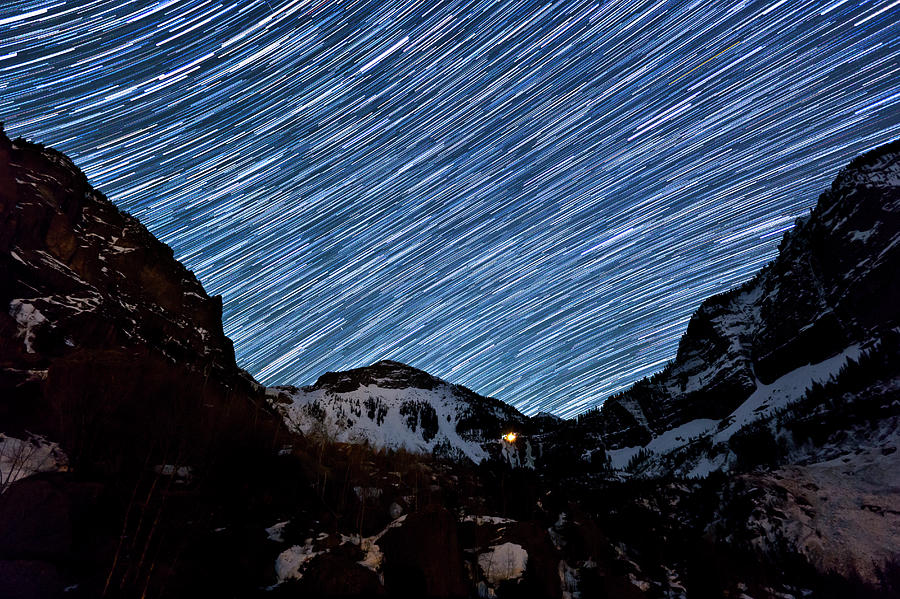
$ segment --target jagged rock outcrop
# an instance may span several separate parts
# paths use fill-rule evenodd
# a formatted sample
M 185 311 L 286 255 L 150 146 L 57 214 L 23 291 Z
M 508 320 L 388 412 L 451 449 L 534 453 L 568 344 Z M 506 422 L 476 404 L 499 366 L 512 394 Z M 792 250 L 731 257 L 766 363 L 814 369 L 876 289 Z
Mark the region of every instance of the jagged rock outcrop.
M 582 418 L 585 428 L 599 434 L 610 448 L 645 444 L 662 433 L 696 419 L 720 420 L 728 416 L 762 385 L 767 385 L 801 366 L 818 363 L 851 347 L 868 348 L 886 331 L 900 324 L 900 203 L 900 142 L 895 142 L 857 158 L 840 172 L 830 189 L 820 196 L 817 206 L 783 238 L 777 258 L 750 281 L 735 290 L 707 299 L 692 317 L 674 360 L 662 371 L 605 402 L 600 410 Z

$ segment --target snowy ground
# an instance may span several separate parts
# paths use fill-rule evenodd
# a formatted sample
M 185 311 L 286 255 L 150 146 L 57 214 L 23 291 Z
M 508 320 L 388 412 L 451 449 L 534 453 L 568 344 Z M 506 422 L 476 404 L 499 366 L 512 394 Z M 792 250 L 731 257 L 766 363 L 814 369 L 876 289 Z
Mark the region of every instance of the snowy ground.
M 613 469 L 624 469 L 630 460 L 642 450 L 646 450 L 658 454 L 664 454 L 683 446 L 692 440 L 714 431 L 718 425 L 720 421 L 709 419 L 698 419 L 669 430 L 654 438 L 645 446 L 629 447 L 608 451 Z
M 778 410 L 801 398 L 814 382 L 825 383 L 831 376 L 836 375 L 849 359 L 858 360 L 860 355 L 859 345 L 853 345 L 836 355 L 816 364 L 802 366 L 784 375 L 767 386 L 757 379 L 757 390 L 725 420 L 730 423 L 714 436 L 715 442 L 727 442 L 739 429 L 756 420 L 773 414 Z
M 488 551 L 478 555 L 478 564 L 484 574 L 487 581 L 492 585 L 496 585 L 502 582 L 521 578 L 527 568 L 528 554 L 522 546 L 514 543 L 507 542 L 502 544 L 490 547 Z
M 309 562 L 315 557 L 329 552 L 324 543 L 330 535 L 324 532 L 315 537 L 307 538 L 303 545 L 294 545 L 281 552 L 276 559 L 275 568 L 277 581 L 276 586 L 284 581 L 292 579 L 301 579 Z M 383 555 L 377 543 L 390 529 L 402 526 L 407 516 L 403 515 L 395 519 L 379 533 L 370 537 L 361 537 L 357 535 L 341 535 L 341 546 L 348 543 L 358 546 L 365 555 L 358 563 L 379 575 L 383 559 Z M 280 543 L 284 542 L 282 535 L 284 528 L 289 522 L 279 522 L 265 529 L 270 540 Z

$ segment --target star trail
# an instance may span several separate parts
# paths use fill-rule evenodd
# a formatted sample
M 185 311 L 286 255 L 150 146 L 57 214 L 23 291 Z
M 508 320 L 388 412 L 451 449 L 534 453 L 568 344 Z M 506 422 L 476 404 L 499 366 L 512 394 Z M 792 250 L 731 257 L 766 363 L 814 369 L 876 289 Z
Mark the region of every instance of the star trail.
M 900 1 L 764 1 L 547 1 L 129 0 L 7 1 L 0 6 L 0 117 L 9 133 L 49 144 L 70 155 L 95 185 L 167 243 L 212 294 L 223 294 L 225 331 L 234 341 L 239 364 L 267 384 L 311 384 L 321 373 L 395 359 L 509 402 L 528 414 L 543 410 L 572 417 L 658 369 L 673 356 L 688 319 L 703 299 L 742 282 L 774 257 L 779 240 L 853 156 L 900 136 Z

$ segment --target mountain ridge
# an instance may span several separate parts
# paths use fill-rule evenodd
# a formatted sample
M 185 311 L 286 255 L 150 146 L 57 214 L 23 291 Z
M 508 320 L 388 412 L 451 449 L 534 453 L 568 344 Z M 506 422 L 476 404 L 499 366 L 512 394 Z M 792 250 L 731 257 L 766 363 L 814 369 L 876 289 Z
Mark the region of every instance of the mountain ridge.
M 697 417 L 723 418 L 757 387 L 757 380 L 767 384 L 802 364 L 820 361 L 854 344 L 871 342 L 878 334 L 900 322 L 900 287 L 891 273 L 900 270 L 900 253 L 897 246 L 900 233 L 900 140 L 873 150 L 841 170 L 830 189 L 823 193 L 814 209 L 783 237 L 777 257 L 746 283 L 705 300 L 691 318 L 673 361 L 662 371 L 635 384 L 632 388 L 609 398 L 593 417 L 608 420 L 607 430 L 617 430 L 619 437 L 610 435 L 613 445 L 637 441 Z M 664 411 L 667 396 L 681 397 L 682 416 Z M 859 262 L 870 254 L 879 258 L 865 270 Z M 706 389 L 697 397 L 688 397 L 692 385 Z

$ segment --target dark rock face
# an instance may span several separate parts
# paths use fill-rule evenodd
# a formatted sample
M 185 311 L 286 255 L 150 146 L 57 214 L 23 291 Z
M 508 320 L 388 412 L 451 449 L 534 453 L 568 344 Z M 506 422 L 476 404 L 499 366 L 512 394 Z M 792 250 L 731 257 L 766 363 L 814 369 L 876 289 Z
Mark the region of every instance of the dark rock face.
M 137 220 L 123 213 L 90 186 L 82 173 L 64 155 L 21 141 L 11 142 L 5 137 L 0 140 L 0 160 L 4 161 L 3 180 L 0 184 L 2 277 L 11 284 L 3 286 L 4 328 L 23 327 L 24 316 L 38 311 L 43 318 L 33 319 L 27 335 L 20 331 L 20 342 L 8 345 L 6 359 L 18 359 L 34 369 L 53 357 L 66 354 L 73 348 L 147 345 L 178 361 L 204 363 L 223 370 L 234 369 L 233 347 L 221 329 L 221 297 L 209 298 L 193 274 L 173 258 L 172 250 L 154 238 Z
M 388 531 L 379 542 L 385 555 L 384 576 L 386 589 L 391 596 L 412 598 L 417 597 L 446 598 L 467 596 L 467 585 L 462 566 L 462 551 L 458 542 L 456 518 L 451 512 L 438 506 L 434 506 L 421 512 L 409 515 L 402 526 Z
M 441 380 L 423 371 L 399 362 L 388 360 L 382 360 L 370 366 L 339 372 L 329 372 L 319 377 L 315 384 L 307 389 L 312 390 L 322 388 L 327 388 L 335 392 L 347 392 L 354 391 L 361 386 L 375 384 L 385 388 L 392 388 L 396 389 L 413 387 L 430 390 L 442 384 Z
M 354 561 L 330 554 L 314 559 L 298 588 L 297 596 L 306 597 L 321 597 L 364 598 L 385 596 L 385 590 L 374 573 Z
M 819 199 L 818 205 L 783 238 L 777 258 L 753 279 L 735 290 L 707 299 L 691 319 L 674 361 L 658 374 L 609 399 L 600 410 L 582 419 L 588 429 L 599 432 L 610 447 L 644 444 L 652 436 L 696 418 L 724 418 L 757 388 L 757 381 L 767 384 L 797 367 L 822 360 L 854 344 L 867 345 L 900 323 L 900 180 L 900 143 L 895 142 L 854 160 Z
M 84 585 L 87 577 L 99 585 L 102 569 L 108 565 L 108 556 L 112 553 L 115 530 L 103 513 L 110 507 L 105 487 L 98 483 L 76 481 L 65 475 L 53 473 L 25 479 L 11 486 L 0 498 L 0 597 L 54 597 L 73 580 L 73 572 L 92 572 L 89 576 L 75 576 Z
M 49 562 L 25 560 L 0 560 L 0 596 L 10 599 L 48 599 L 58 597 L 65 584 L 57 568 Z
M 222 331 L 220 297 L 208 297 L 195 276 L 174 258 L 171 249 L 151 235 L 137 220 L 123 213 L 92 187 L 68 158 L 53 150 L 0 134 L 0 302 L 0 364 L 2 368 L 0 418 L 8 435 L 28 429 L 60 442 L 78 467 L 116 468 L 133 453 L 128 447 L 147 447 L 150 435 L 161 436 L 189 423 L 208 422 L 207 433 L 222 425 L 220 408 L 252 412 L 257 419 L 262 388 L 236 366 L 232 344 Z M 71 415 L 81 413 L 84 419 L 76 425 Z
M 0 497 L 0 597 L 58 596 L 64 587 L 77 583 L 83 596 L 99 596 L 108 578 L 118 594 L 139 596 L 143 587 L 159 595 L 163 585 L 184 586 L 168 560 L 186 557 L 198 524 L 223 509 L 221 496 L 188 481 L 198 474 L 210 490 L 220 484 L 221 461 L 254 459 L 257 469 L 289 435 L 264 400 L 264 389 L 236 365 L 231 341 L 222 333 L 221 298 L 208 296 L 194 275 L 175 259 L 171 250 L 89 185 L 84 175 L 62 153 L 20 140 L 10 141 L 0 132 L 0 428 L 12 439 L 40 435 L 60 445 L 73 472 L 44 474 L 14 482 Z M 166 469 L 188 473 L 183 475 L 164 474 Z
M 78 523 L 85 521 L 100 499 L 102 486 L 95 483 L 79 483 L 62 480 L 56 476 L 36 477 L 24 480 L 13 486 L 0 498 L 0 557 L 7 559 L 45 560 L 71 556 L 78 549 L 74 543 Z

